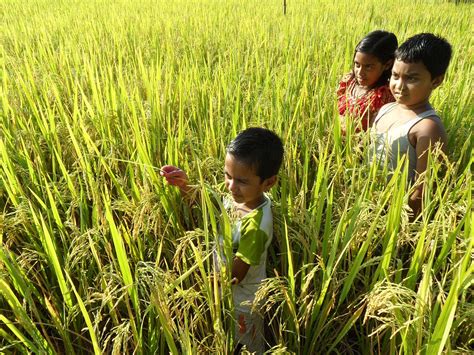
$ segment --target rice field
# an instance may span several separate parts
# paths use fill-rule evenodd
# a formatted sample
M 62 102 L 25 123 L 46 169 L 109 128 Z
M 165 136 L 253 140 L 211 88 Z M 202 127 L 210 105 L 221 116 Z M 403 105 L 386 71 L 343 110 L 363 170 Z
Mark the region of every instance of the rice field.
M 268 279 L 257 294 L 266 318 L 268 353 L 317 354 L 413 354 L 468 353 L 474 351 L 474 324 L 472 178 L 474 62 L 472 4 L 433 0 L 360 0 L 287 1 L 287 15 L 283 15 L 282 1 L 160 1 L 45 1 L 7 0 L 0 2 L 0 116 L 0 353 L 68 354 L 99 353 L 175 354 L 230 353 L 234 347 L 231 293 L 226 273 L 210 278 L 212 244 L 229 223 L 222 208 L 224 147 L 242 128 L 264 125 L 281 135 L 286 151 L 279 182 L 270 194 L 274 203 L 275 233 L 268 260 Z M 350 70 L 354 47 L 365 34 L 374 29 L 393 31 L 401 42 L 420 31 L 443 35 L 453 45 L 454 55 L 444 83 L 433 94 L 432 103 L 442 117 L 448 133 L 448 157 L 442 161 L 432 161 L 425 177 L 424 213 L 414 222 L 408 220 L 406 169 L 398 169 L 388 184 L 385 171 L 367 160 L 368 136 L 350 133 L 343 139 L 338 126 L 335 92 L 339 78 Z M 164 183 L 157 168 L 166 163 L 183 166 L 194 183 L 196 204 L 189 207 L 176 190 Z

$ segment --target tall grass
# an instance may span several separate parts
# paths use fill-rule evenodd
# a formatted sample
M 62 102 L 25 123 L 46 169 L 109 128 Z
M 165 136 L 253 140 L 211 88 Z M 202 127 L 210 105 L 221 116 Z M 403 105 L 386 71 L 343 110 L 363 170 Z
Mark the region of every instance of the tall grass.
M 288 14 L 283 16 L 281 2 L 235 1 L 120 2 L 16 1 L 0 3 L 1 22 L 0 241 L 0 352 L 29 353 L 173 353 L 224 352 L 232 349 L 232 305 L 226 272 L 211 278 L 213 241 L 230 226 L 220 203 L 223 159 L 226 145 L 242 128 L 259 124 L 275 130 L 284 140 L 286 154 L 278 185 L 270 192 L 275 206 L 275 238 L 270 251 L 267 280 L 258 293 L 269 327 L 268 343 L 274 353 L 435 353 L 472 351 L 474 344 L 472 294 L 473 269 L 472 166 L 473 73 L 471 23 L 472 5 L 438 1 L 384 1 L 350 1 L 288 2 Z M 433 161 L 427 175 L 423 216 L 413 223 L 408 223 L 406 169 L 399 169 L 387 185 L 386 171 L 367 161 L 367 137 L 360 135 L 339 136 L 334 91 L 339 77 L 350 68 L 354 46 L 365 33 L 378 27 L 393 31 L 401 41 L 418 32 L 434 32 L 447 38 L 454 46 L 454 55 L 446 80 L 431 98 L 448 130 L 448 162 Z M 165 163 L 180 164 L 196 184 L 196 204 L 189 208 L 175 189 L 165 186 L 156 167 Z

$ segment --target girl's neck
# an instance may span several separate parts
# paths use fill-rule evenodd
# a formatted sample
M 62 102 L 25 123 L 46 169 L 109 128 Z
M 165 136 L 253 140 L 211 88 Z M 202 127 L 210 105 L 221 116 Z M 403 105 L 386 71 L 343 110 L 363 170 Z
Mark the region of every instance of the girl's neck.
M 370 87 L 362 86 L 355 82 L 352 90 L 352 94 L 357 97 L 361 97 L 368 93 L 368 92 L 373 89 Z

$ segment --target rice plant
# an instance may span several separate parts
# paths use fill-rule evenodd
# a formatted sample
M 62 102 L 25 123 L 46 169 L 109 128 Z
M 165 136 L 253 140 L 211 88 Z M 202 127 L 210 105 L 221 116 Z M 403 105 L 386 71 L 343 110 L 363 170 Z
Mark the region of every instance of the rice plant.
M 213 275 L 211 256 L 214 242 L 229 224 L 220 202 L 224 190 L 222 172 L 226 144 L 243 128 L 256 125 L 272 128 L 283 138 L 286 154 L 278 185 L 271 192 L 275 218 L 275 233 L 268 264 L 268 279 L 258 293 L 266 319 L 269 352 L 303 354 L 326 353 L 466 353 L 474 350 L 473 274 L 472 157 L 473 77 L 472 4 L 443 1 L 347 1 L 288 1 L 285 16 L 281 1 L 153 1 L 83 2 L 10 0 L 0 3 L 1 126 L 0 141 L 0 353 L 225 353 L 233 350 L 231 295 L 226 274 Z M 339 77 L 350 69 L 354 46 L 368 31 L 381 28 L 394 32 L 401 41 L 418 32 L 433 32 L 448 38 L 455 51 L 445 82 L 433 95 L 433 106 L 440 112 L 448 132 L 448 157 L 444 162 L 433 161 L 424 179 L 427 186 L 422 217 L 410 224 L 408 216 L 406 170 L 399 168 L 387 185 L 386 172 L 367 160 L 368 137 L 362 134 L 340 135 L 334 93 Z M 190 205 L 160 179 L 158 167 L 168 162 L 185 168 L 195 185 L 194 204 Z

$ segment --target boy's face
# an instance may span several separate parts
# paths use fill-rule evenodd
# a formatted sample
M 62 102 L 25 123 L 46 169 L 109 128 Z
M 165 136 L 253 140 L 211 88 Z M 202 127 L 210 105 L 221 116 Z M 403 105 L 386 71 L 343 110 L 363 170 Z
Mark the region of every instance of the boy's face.
M 390 89 L 396 100 L 400 104 L 410 109 L 414 109 L 422 106 L 428 104 L 431 93 L 436 87 L 440 85 L 444 77 L 443 75 L 433 78 L 432 78 L 430 73 L 422 62 L 406 63 L 400 60 L 396 59 L 393 66 L 390 81 Z
M 262 181 L 261 179 L 256 173 L 255 169 L 240 161 L 234 158 L 231 154 L 227 154 L 225 160 L 225 166 L 224 170 L 225 176 L 225 183 L 226 187 L 232 195 L 235 202 L 241 204 L 250 209 L 253 209 L 259 206 L 263 201 L 263 193 L 273 186 L 276 181 L 276 176 L 271 177 Z

